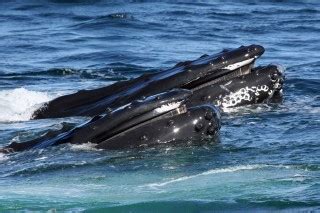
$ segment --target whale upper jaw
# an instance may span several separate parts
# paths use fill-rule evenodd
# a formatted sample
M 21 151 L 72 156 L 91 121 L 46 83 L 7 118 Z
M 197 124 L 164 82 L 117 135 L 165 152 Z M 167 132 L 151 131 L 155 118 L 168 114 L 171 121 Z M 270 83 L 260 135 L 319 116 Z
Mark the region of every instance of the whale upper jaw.
M 233 70 L 242 66 L 246 64 L 241 65 L 241 63 L 251 63 L 247 60 L 254 60 L 258 58 L 263 54 L 265 50 L 263 46 L 252 44 L 254 45 L 244 46 L 240 46 L 239 48 L 227 50 L 226 49 L 222 51 L 219 53 L 212 55 L 207 55 L 203 56 L 189 64 L 192 65 L 201 65 L 206 63 L 210 63 L 210 64 L 213 68 L 214 69 L 226 69 Z
M 262 46 L 258 45 L 250 45 L 248 46 L 242 46 L 238 48 L 230 50 L 224 50 L 217 54 L 209 56 L 203 56 L 193 62 L 189 66 L 191 67 L 197 65 L 205 66 L 206 64 L 212 67 L 207 67 L 205 72 L 197 74 L 198 76 L 187 82 L 181 87 L 193 90 L 204 87 L 210 84 L 214 84 L 225 80 L 235 78 L 240 76 L 245 75 L 250 73 L 254 67 L 254 64 L 257 59 L 261 57 L 265 50 Z M 188 65 L 184 68 L 188 70 Z
M 250 64 L 254 62 L 255 58 L 251 58 L 247 59 L 243 61 L 238 62 L 233 64 L 231 64 L 223 68 L 224 69 L 228 70 L 233 71 L 246 65 Z

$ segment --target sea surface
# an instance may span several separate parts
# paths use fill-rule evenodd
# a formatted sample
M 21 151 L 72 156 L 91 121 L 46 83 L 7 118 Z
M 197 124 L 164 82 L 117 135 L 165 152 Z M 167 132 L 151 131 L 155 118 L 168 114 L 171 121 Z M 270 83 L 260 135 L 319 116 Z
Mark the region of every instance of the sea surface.
M 76 126 L 88 118 L 69 118 L 38 120 L 30 120 L 31 113 L 44 103 L 56 97 L 83 89 L 96 88 L 141 75 L 146 72 L 153 72 L 171 67 L 180 61 L 194 59 L 204 54 L 214 54 L 225 48 L 236 48 L 242 45 L 259 44 L 265 47 L 266 53 L 257 61 L 257 65 L 278 64 L 285 68 L 286 78 L 284 89 L 284 100 L 282 104 L 250 106 L 235 109 L 223 114 L 220 141 L 203 145 L 157 147 L 140 150 L 108 151 L 95 150 L 90 144 L 80 145 L 65 145 L 51 148 L 8 155 L 0 155 L 0 213 L 12 210 L 31 211 L 106 212 L 206 212 L 214 210 L 225 211 L 265 211 L 276 210 L 282 212 L 320 210 L 320 1 L 297 0 L 251 1 L 193 1 L 185 2 L 165 1 L 161 2 L 139 1 L 128 2 L 120 1 L 41 0 L 19 1 L 8 0 L 0 2 L 0 146 L 35 138 L 48 130 L 60 128 L 63 122 Z

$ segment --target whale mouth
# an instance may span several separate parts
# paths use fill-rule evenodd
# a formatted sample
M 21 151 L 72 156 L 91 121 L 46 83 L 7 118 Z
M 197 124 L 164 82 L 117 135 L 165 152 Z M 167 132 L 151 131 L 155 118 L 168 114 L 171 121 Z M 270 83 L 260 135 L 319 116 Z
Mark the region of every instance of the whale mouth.
M 212 103 L 225 111 L 226 108 L 230 108 L 261 103 L 280 103 L 282 100 L 282 89 L 284 81 L 284 69 L 275 65 L 271 65 L 254 67 L 252 63 L 243 75 L 239 70 L 222 77 L 209 81 L 192 88 L 193 94 L 188 104 L 190 107 L 204 102 Z
M 283 74 L 284 68 L 274 65 L 254 67 L 254 63 L 264 52 L 264 47 L 257 45 L 250 45 L 231 50 L 226 50 L 214 55 L 205 55 L 196 60 L 179 63 L 171 69 L 141 76 L 135 79 L 88 91 L 80 91 L 76 93 L 58 98 L 47 104 L 46 108 L 39 112 L 40 118 L 68 116 L 95 116 L 92 120 L 67 132 L 62 130 L 51 134 L 47 134 L 40 138 L 20 144 L 13 143 L 5 148 L 2 152 L 19 151 L 34 148 L 41 148 L 66 143 L 73 143 L 80 144 L 88 141 L 97 144 L 97 148 L 108 149 L 114 149 L 126 147 L 157 144 L 182 139 L 198 138 L 207 135 L 216 136 L 220 128 L 220 116 L 219 111 L 214 105 L 225 108 L 269 102 L 273 96 L 281 94 L 284 79 Z
M 262 46 L 253 44 L 248 46 L 242 46 L 234 49 L 224 50 L 219 53 L 211 55 L 204 55 L 193 61 L 187 61 L 181 62 L 169 69 L 157 72 L 144 74 L 137 78 L 131 79 L 127 81 L 123 81 L 104 87 L 91 90 L 83 90 L 76 93 L 60 97 L 47 103 L 33 113 L 32 119 L 36 119 L 75 116 L 94 116 L 100 114 L 105 113 L 106 109 L 115 109 L 128 104 L 135 100 L 150 96 L 170 90 L 174 88 L 187 89 L 193 92 L 204 89 L 209 89 L 211 86 L 224 84 L 228 81 L 239 78 L 244 77 L 248 84 L 254 84 L 254 81 L 246 78 L 250 78 L 256 69 L 254 66 L 255 62 L 265 51 Z M 284 81 L 279 81 L 280 87 Z M 205 101 L 198 104 L 209 103 Z M 275 77 L 277 80 L 281 74 Z M 273 81 L 271 78 L 267 81 Z M 238 84 L 242 87 L 246 86 Z M 194 96 L 200 95 L 196 93 Z
M 264 52 L 264 48 L 259 45 L 252 45 L 248 46 L 242 46 L 235 50 L 224 50 L 216 55 L 215 56 L 219 60 L 217 64 L 213 70 L 208 72 L 204 75 L 200 77 L 194 79 L 188 82 L 182 86 L 182 88 L 189 89 L 193 91 L 200 89 L 204 87 L 224 81 L 228 80 L 248 74 L 255 70 L 254 64 L 257 59 L 261 57 Z M 207 55 L 201 57 L 204 61 L 207 57 L 207 60 L 212 60 L 212 56 L 205 56 Z M 213 62 L 209 62 L 209 64 L 213 65 Z M 193 62 L 192 65 L 198 64 Z
M 213 105 L 203 105 L 187 108 L 186 103 L 187 99 L 192 95 L 191 91 L 183 89 L 174 89 L 169 91 L 144 98 L 131 103 L 102 115 L 95 116 L 91 120 L 72 129 L 66 130 L 60 130 L 49 132 L 42 136 L 33 140 L 20 143 L 13 142 L 4 148 L 0 149 L 0 153 L 7 153 L 32 149 L 42 149 L 50 146 L 54 146 L 67 143 L 76 144 L 80 144 L 89 142 L 96 144 L 96 148 L 101 149 L 119 149 L 153 145 L 164 143 L 194 139 L 200 139 L 205 136 L 217 136 L 220 126 L 220 113 Z
M 223 51 L 221 56 L 217 57 L 223 59 L 218 62 L 216 66 L 220 64 L 225 65 L 212 71 L 209 68 L 204 76 L 200 74 L 200 77 L 186 83 L 181 88 L 192 90 L 193 95 L 187 106 L 194 106 L 203 102 L 212 103 L 219 107 L 224 111 L 225 108 L 229 108 L 260 103 L 278 103 L 282 101 L 283 94 L 282 89 L 284 81 L 284 67 L 277 65 L 271 65 L 255 67 L 255 62 L 264 52 L 263 47 L 256 45 L 246 46 L 248 47 L 243 46 L 235 50 L 230 50 Z M 250 52 L 250 50 L 255 49 L 256 51 L 249 54 L 242 50 L 247 48 L 247 52 Z M 235 54 L 235 51 L 239 50 L 241 50 Z M 202 58 L 209 57 L 211 56 L 205 56 Z
M 282 88 L 284 81 L 284 74 L 285 68 L 280 65 L 271 65 L 255 67 L 256 60 L 261 57 L 264 52 L 264 47 L 257 45 L 252 45 L 248 46 L 242 46 L 236 49 L 237 53 L 233 50 L 223 50 L 218 57 L 220 59 L 219 63 L 225 65 L 218 69 L 206 73 L 206 75 L 202 76 L 183 85 L 181 88 L 188 89 L 195 93 L 197 95 L 197 90 L 203 90 L 216 86 L 226 89 L 226 86 L 231 89 L 227 89 L 229 93 L 237 92 L 251 84 L 252 88 L 266 87 L 268 84 L 268 97 L 264 97 L 264 102 L 276 100 L 276 102 L 280 102 L 282 98 Z M 214 97 L 218 100 L 218 96 L 215 96 L 213 91 L 212 97 Z M 213 57 L 211 56 L 203 56 L 203 61 L 207 57 Z M 243 83 L 243 87 L 239 86 Z M 213 102 L 218 105 L 216 101 Z M 235 82 L 240 82 L 239 84 Z

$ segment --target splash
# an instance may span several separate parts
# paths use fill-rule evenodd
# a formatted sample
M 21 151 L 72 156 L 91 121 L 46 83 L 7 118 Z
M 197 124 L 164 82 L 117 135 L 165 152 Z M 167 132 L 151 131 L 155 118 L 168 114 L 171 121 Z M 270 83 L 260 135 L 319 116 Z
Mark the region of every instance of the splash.
M 4 154 L 0 153 L 0 163 L 7 160 L 8 158 L 9 157 Z
M 52 99 L 47 93 L 43 92 L 33 91 L 23 88 L 16 88 L 18 89 L 4 90 L 0 91 L 0 122 L 22 121 L 29 120 L 36 109 L 40 107 L 42 103 L 46 102 Z

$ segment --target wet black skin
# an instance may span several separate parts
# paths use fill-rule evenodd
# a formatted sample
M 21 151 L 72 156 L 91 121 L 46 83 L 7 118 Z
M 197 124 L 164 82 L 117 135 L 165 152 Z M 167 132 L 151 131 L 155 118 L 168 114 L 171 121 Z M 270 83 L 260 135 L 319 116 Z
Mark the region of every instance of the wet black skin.
M 216 135 L 220 127 L 220 115 L 217 109 L 212 105 L 202 105 L 208 102 L 225 108 L 229 106 L 222 106 L 226 100 L 229 105 L 233 101 L 227 98 L 233 93 L 236 93 L 245 88 L 258 88 L 254 91 L 249 90 L 250 100 L 241 99 L 237 101 L 230 107 L 247 105 L 247 104 L 268 102 L 270 98 L 279 98 L 281 92 L 284 79 L 283 73 L 279 70 L 277 66 L 271 65 L 268 66 L 255 68 L 248 74 L 240 76 L 235 78 L 226 76 L 220 79 L 216 79 L 212 81 L 194 88 L 193 92 L 185 89 L 175 89 L 168 92 L 148 97 L 142 100 L 137 100 L 126 106 L 107 113 L 108 114 L 95 116 L 92 120 L 85 124 L 71 130 L 65 126 L 61 130 L 50 132 L 43 136 L 34 140 L 22 143 L 13 143 L 1 150 L 0 152 L 4 152 L 21 151 L 33 148 L 43 148 L 64 143 L 70 143 L 79 144 L 89 142 L 97 144 L 97 148 L 108 149 L 117 149 L 144 146 L 151 146 L 156 144 L 169 143 L 195 139 L 208 135 Z M 165 113 L 158 113 L 154 110 L 160 106 L 166 104 L 181 101 L 181 105 L 186 107 L 177 108 Z M 268 90 L 260 90 L 267 85 Z M 200 121 L 195 124 L 195 120 Z
M 159 144 L 185 143 L 186 141 L 199 140 L 203 137 L 212 136 L 216 136 L 220 128 L 220 115 L 217 113 L 216 108 L 211 105 L 201 105 L 194 107 L 188 108 L 185 113 L 175 115 L 175 111 L 170 112 L 160 118 L 155 118 L 149 121 L 133 127 L 114 136 L 105 140 L 97 145 L 97 148 L 104 149 L 117 149 L 152 146 Z
M 249 70 L 250 66 L 243 67 L 234 71 L 223 69 L 231 64 L 244 61 L 251 58 L 255 59 L 261 56 L 264 51 L 264 47 L 257 45 L 252 45 L 248 46 L 242 46 L 236 49 L 223 51 L 222 52 L 211 56 L 205 55 L 194 61 L 188 61 L 179 63 L 173 68 L 155 73 L 143 75 L 135 79 L 119 82 L 109 86 L 92 90 L 83 90 L 73 94 L 60 97 L 49 102 L 33 114 L 33 119 L 50 118 L 73 116 L 93 116 L 105 113 L 108 108 L 114 109 L 127 104 L 137 99 L 163 92 L 175 88 L 185 88 L 190 89 L 209 80 L 220 78 L 227 75 L 240 75 Z
M 236 62 L 240 62 L 249 58 L 258 58 L 264 51 L 263 47 L 256 45 L 252 45 L 232 50 L 223 52 L 213 56 L 204 56 L 192 62 L 185 62 L 177 64 L 174 68 L 153 74 L 144 75 L 138 78 L 94 90 L 80 92 L 58 98 L 48 103 L 46 107 L 35 112 L 34 117 L 39 118 L 73 116 L 96 116 L 87 123 L 70 130 L 66 128 L 58 131 L 50 132 L 43 136 L 31 141 L 20 143 L 12 143 L 0 151 L 5 153 L 36 148 L 43 148 L 65 143 L 79 144 L 89 142 L 96 144 L 97 148 L 108 149 L 118 149 L 145 146 L 151 146 L 159 144 L 198 139 L 204 136 L 211 135 L 216 136 L 220 127 L 220 116 L 218 111 L 212 104 L 225 108 L 267 102 L 275 97 L 281 97 L 284 76 L 277 66 L 272 65 L 261 67 L 253 68 L 254 60 L 250 63 L 232 70 L 228 69 L 220 69 Z M 178 107 L 165 112 L 154 110 L 164 104 L 182 102 Z M 239 96 L 235 99 L 233 94 L 237 94 L 248 88 L 248 98 L 244 99 Z M 173 88 L 181 88 L 169 91 Z
M 252 69 L 250 73 L 237 77 L 233 78 L 233 77 L 228 78 L 226 77 L 221 81 L 214 80 L 213 82 L 207 82 L 206 85 L 201 85 L 198 87 L 193 88 L 193 94 L 188 101 L 187 106 L 195 106 L 199 104 L 207 103 L 211 103 L 222 108 L 227 108 L 247 105 L 251 104 L 266 103 L 270 102 L 270 99 L 277 98 L 281 97 L 282 90 L 282 86 L 284 81 L 284 77 L 282 72 L 277 66 L 273 65 L 269 65 L 264 67 L 259 67 Z M 248 98 L 244 97 L 249 94 Z
M 44 148 L 66 143 L 79 144 L 90 142 L 96 144 L 98 149 L 120 149 L 133 147 L 150 146 L 158 144 L 169 143 L 180 141 L 199 139 L 204 136 L 216 136 L 220 128 L 220 115 L 218 110 L 212 105 L 202 105 L 194 107 L 186 108 L 185 103 L 192 94 L 191 91 L 183 89 L 175 89 L 168 92 L 145 98 L 144 100 L 138 100 L 126 106 L 122 107 L 103 115 L 96 116 L 86 123 L 73 129 L 69 130 L 66 128 L 56 131 L 49 132 L 45 135 L 34 140 L 20 143 L 12 143 L 0 150 L 3 153 L 7 153 L 21 151 L 31 149 Z M 176 107 L 166 111 L 159 111 L 160 106 L 180 102 Z

